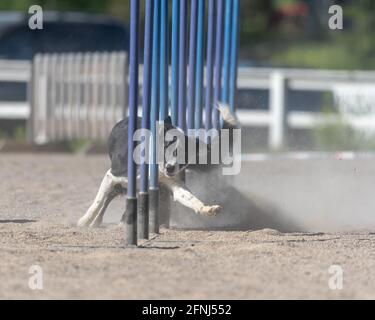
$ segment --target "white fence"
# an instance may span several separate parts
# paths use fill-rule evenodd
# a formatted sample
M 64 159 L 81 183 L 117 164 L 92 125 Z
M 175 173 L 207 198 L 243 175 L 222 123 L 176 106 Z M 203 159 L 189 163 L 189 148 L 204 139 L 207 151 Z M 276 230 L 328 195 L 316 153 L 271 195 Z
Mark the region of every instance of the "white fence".
M 36 143 L 41 144 L 49 142 L 76 139 L 85 139 L 106 140 L 113 125 L 124 117 L 127 98 L 127 87 L 126 83 L 127 69 L 126 53 L 89 53 L 79 54 L 37 55 L 34 60 L 32 77 L 31 114 L 30 120 L 32 140 Z
M 31 64 L 26 61 L 16 61 L 0 60 L 0 87 L 3 82 L 24 83 L 30 83 L 31 75 Z M 0 101 L 0 119 L 28 119 L 30 115 L 30 104 L 26 101 L 16 102 Z
M 84 58 L 80 57 L 82 63 L 74 62 L 78 67 L 68 68 L 66 63 L 74 56 L 65 56 L 65 63 L 64 72 L 55 70 L 58 57 L 50 56 L 46 59 L 50 68 L 46 77 L 43 62 L 33 74 L 41 81 L 39 87 L 33 87 L 33 91 L 41 100 L 36 105 L 35 95 L 33 99 L 33 110 L 37 108 L 47 108 L 39 114 L 61 118 L 59 131 L 55 136 L 49 133 L 41 118 L 32 126 L 41 130 L 39 135 L 34 133 L 34 141 L 43 142 L 56 138 L 72 138 L 83 135 L 92 138 L 99 138 L 103 137 L 114 120 L 122 117 L 121 103 L 126 105 L 126 88 L 124 67 L 109 67 L 108 71 L 97 76 L 89 76 L 88 70 L 94 71 L 93 65 L 89 67 L 82 62 Z M 244 127 L 269 127 L 269 144 L 271 148 L 279 148 L 284 145 L 287 128 L 302 129 L 311 129 L 318 125 L 337 120 L 321 113 L 288 111 L 288 91 L 293 90 L 301 91 L 332 92 L 343 86 L 375 88 L 375 72 L 286 69 L 252 68 L 239 68 L 238 83 L 239 89 L 255 89 L 270 90 L 270 104 L 268 110 L 238 109 L 238 117 Z M 7 64 L 3 62 L 0 69 L 0 81 L 29 81 L 31 69 L 29 63 L 21 62 L 11 70 Z M 27 103 L 21 104 L 21 108 L 16 108 L 16 104 L 0 104 L 0 118 L 29 118 L 30 108 Z M 372 115 L 364 114 L 348 115 L 344 118 L 354 127 L 366 130 L 375 128 L 375 120 Z M 112 81 L 117 83 L 114 93 L 123 90 L 124 95 L 116 102 L 111 100 L 115 94 L 103 95 L 103 89 L 110 93 L 113 89 L 100 85 L 112 77 Z M 57 97 L 54 101 L 51 97 L 58 87 L 56 82 L 62 76 L 67 98 L 62 102 Z M 89 60 L 95 64 L 108 64 L 108 62 L 100 62 L 102 58 L 93 54 Z M 78 94 L 75 90 L 79 87 L 89 88 L 85 93 Z M 115 71 L 117 75 L 109 74 L 110 69 Z M 79 104 L 80 112 L 74 111 Z M 113 112 L 114 103 L 117 111 Z M 124 58 L 121 63 L 126 66 Z M 142 82 L 142 71 L 139 78 Z M 57 121 L 53 117 L 50 121 Z M 49 108 L 55 109 L 53 113 Z M 71 124 L 68 118 L 72 118 Z
M 375 72 L 349 71 L 312 70 L 304 69 L 283 69 L 249 68 L 240 68 L 239 73 L 238 85 L 240 89 L 258 89 L 269 90 L 270 94 L 270 101 L 269 110 L 238 110 L 238 117 L 243 125 L 247 127 L 256 126 L 262 126 L 269 127 L 269 146 L 274 149 L 280 148 L 285 144 L 286 128 L 303 129 L 311 129 L 319 125 L 337 121 L 337 117 L 332 116 L 330 117 L 322 113 L 295 111 L 287 112 L 288 98 L 288 91 L 293 90 L 297 91 L 336 92 L 338 88 L 347 87 L 357 88 L 361 87 L 372 88 L 375 92 Z M 358 129 L 374 131 L 375 127 L 375 120 L 374 115 L 364 111 L 362 114 L 347 114 L 343 115 L 346 122 Z

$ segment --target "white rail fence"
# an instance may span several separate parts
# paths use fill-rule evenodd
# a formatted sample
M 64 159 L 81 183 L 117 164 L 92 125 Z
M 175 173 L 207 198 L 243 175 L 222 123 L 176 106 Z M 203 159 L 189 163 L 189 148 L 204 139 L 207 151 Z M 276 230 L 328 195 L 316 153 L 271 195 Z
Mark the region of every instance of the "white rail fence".
M 32 80 L 31 111 L 31 130 L 32 140 L 36 143 L 41 144 L 54 141 L 77 139 L 85 139 L 106 140 L 113 125 L 124 117 L 127 95 L 126 83 L 127 69 L 126 53 L 87 53 L 83 54 L 38 55 L 34 58 Z
M 288 112 L 288 92 L 293 91 L 333 92 L 341 117 L 354 128 L 369 132 L 373 132 L 375 128 L 375 72 L 353 71 L 340 71 L 293 69 L 240 68 L 238 84 L 240 89 L 257 89 L 270 90 L 270 101 L 269 110 L 239 110 L 237 116 L 245 127 L 258 126 L 269 127 L 269 146 L 273 149 L 279 149 L 285 145 L 286 133 L 288 128 L 299 129 L 312 129 L 319 125 L 328 124 L 337 121 L 337 116 L 328 116 L 322 113 L 312 112 L 292 111 Z M 346 94 L 342 95 L 344 90 Z M 346 99 L 351 101 L 342 101 Z
M 31 64 L 26 61 L 18 61 L 0 60 L 0 86 L 5 82 L 20 83 L 24 83 L 29 84 L 31 77 Z M 30 115 L 30 104 L 26 101 L 15 102 L 5 101 L 0 101 L 0 119 L 28 119 Z
M 113 124 L 123 117 L 127 100 L 127 65 L 125 53 L 115 53 L 113 54 L 77 54 L 37 56 L 34 63 L 33 74 L 33 81 L 31 82 L 31 66 L 26 62 L 17 62 L 12 65 L 5 62 L 0 63 L 0 81 L 14 81 L 34 83 L 30 88 L 30 103 L 0 103 L 0 118 L 15 118 L 28 119 L 31 124 L 33 141 L 39 143 L 62 139 L 84 138 L 97 139 L 105 138 Z M 358 97 L 352 92 L 351 96 L 354 104 L 360 100 L 367 107 L 356 113 L 344 106 L 339 108 L 346 121 L 354 127 L 363 130 L 375 130 L 375 99 L 370 98 L 371 92 L 375 92 L 375 72 L 256 68 L 239 68 L 238 89 L 247 89 L 270 90 L 270 104 L 268 110 L 238 109 L 238 117 L 244 127 L 269 127 L 269 146 L 274 149 L 281 148 L 285 143 L 287 129 L 311 129 L 319 125 L 336 121 L 336 117 L 328 117 L 322 113 L 312 112 L 288 111 L 288 91 L 299 91 L 332 92 L 335 96 L 341 92 L 356 91 L 366 88 Z

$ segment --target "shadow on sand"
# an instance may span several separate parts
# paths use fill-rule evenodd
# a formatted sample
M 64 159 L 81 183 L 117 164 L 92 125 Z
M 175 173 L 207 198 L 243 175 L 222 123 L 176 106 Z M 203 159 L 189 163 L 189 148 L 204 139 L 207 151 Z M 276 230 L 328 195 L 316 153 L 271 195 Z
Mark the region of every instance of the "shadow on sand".
M 24 224 L 37 222 L 36 220 L 22 219 L 11 219 L 7 220 L 0 220 L 0 224 L 8 224 L 12 223 L 17 224 Z
M 214 217 L 208 217 L 197 215 L 191 210 L 185 208 L 171 200 L 171 213 L 170 224 L 171 228 L 201 230 L 243 230 L 258 230 L 266 228 L 275 229 L 281 232 L 304 232 L 303 228 L 284 214 L 280 209 L 262 199 L 249 194 L 244 194 L 235 187 L 229 184 L 218 184 L 221 186 L 218 190 L 207 192 L 208 188 L 199 183 L 193 183 L 188 186 L 194 194 L 203 201 L 208 204 L 219 204 L 223 208 L 221 213 Z M 160 207 L 163 213 L 166 207 Z M 160 202 L 165 204 L 165 200 Z

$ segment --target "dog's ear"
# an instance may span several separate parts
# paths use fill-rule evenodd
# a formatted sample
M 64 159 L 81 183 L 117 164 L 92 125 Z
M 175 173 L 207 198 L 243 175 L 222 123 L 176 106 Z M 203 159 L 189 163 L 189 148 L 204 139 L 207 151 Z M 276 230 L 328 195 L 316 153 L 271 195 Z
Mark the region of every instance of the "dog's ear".
M 164 120 L 164 124 L 167 125 L 171 126 L 172 124 L 172 120 L 170 116 L 169 116 Z
M 174 128 L 172 124 L 172 120 L 170 116 L 168 116 L 164 121 L 164 127 L 166 131 L 167 129 L 167 131 Z

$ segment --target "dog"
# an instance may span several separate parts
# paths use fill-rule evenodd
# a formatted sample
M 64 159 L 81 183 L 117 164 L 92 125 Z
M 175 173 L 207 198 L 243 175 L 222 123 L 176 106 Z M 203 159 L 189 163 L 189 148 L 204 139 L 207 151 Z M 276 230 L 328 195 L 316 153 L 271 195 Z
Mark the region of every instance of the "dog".
M 200 164 L 196 161 L 192 163 L 187 151 L 185 154 L 185 164 L 178 164 L 175 157 L 166 157 L 165 154 L 172 143 L 177 144 L 181 143 L 188 147 L 190 139 L 196 139 L 197 156 L 201 156 L 201 150 L 205 150 L 205 155 L 207 160 L 211 159 L 210 155 L 212 145 L 220 140 L 220 133 L 206 143 L 196 137 L 192 137 L 182 133 L 183 142 L 181 138 L 167 139 L 168 132 L 172 129 L 179 130 L 172 126 L 170 116 L 162 124 L 164 131 L 164 160 L 163 164 L 159 166 L 159 179 L 160 189 L 164 188 L 167 189 L 175 201 L 192 210 L 198 214 L 208 216 L 216 216 L 222 208 L 218 205 L 206 205 L 189 191 L 180 175 L 185 169 L 210 171 L 218 165 L 213 164 L 208 161 L 207 164 Z M 108 149 L 111 162 L 111 168 L 106 172 L 94 201 L 85 214 L 76 224 L 81 227 L 99 227 L 102 223 L 105 212 L 111 201 L 116 197 L 120 195 L 125 195 L 127 191 L 127 168 L 128 150 L 127 146 L 128 136 L 128 119 L 124 119 L 115 125 L 110 134 L 108 141 Z M 239 127 L 236 117 L 230 111 L 229 105 L 218 104 L 217 108 L 221 113 L 223 121 L 223 129 L 227 129 L 232 130 Z M 141 118 L 137 118 L 138 123 L 136 127 L 141 128 Z M 137 178 L 139 178 L 139 166 L 137 172 Z

